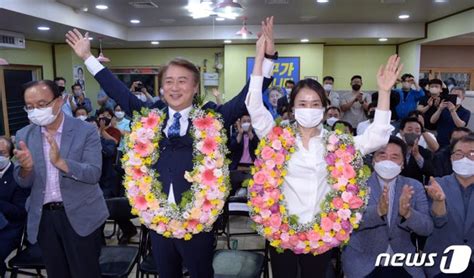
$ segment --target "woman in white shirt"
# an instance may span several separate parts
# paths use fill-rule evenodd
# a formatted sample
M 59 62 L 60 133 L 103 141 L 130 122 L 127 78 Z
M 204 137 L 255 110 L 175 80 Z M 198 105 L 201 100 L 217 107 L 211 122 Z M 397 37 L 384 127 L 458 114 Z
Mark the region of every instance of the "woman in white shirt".
M 317 81 L 309 79 L 299 81 L 291 95 L 289 107 L 294 112 L 296 121 L 296 150 L 291 156 L 287 163 L 287 173 L 284 179 L 281 189 L 285 199 L 288 214 L 297 215 L 299 225 L 311 222 L 316 214 L 320 213 L 320 205 L 329 191 L 327 166 L 324 155 L 326 146 L 323 139 L 326 132 L 322 125 L 324 112 L 328 102 L 324 89 Z M 356 149 L 363 154 L 368 154 L 387 144 L 393 128 L 390 124 L 390 91 L 400 73 L 399 58 L 394 55 L 389 58 L 386 66 L 380 68 L 377 75 L 377 81 L 380 95 L 374 121 L 367 129 L 365 133 L 354 138 Z M 317 272 L 319 277 L 325 273 L 331 257 L 331 252 L 326 252 L 320 255 L 315 256 L 311 254 L 296 254 L 287 249 L 282 253 L 278 253 L 274 247 L 270 249 L 273 277 L 295 278 L 299 272 L 302 278 L 307 277 L 315 277 Z M 263 105 L 261 88 L 263 80 L 262 72 L 263 54 L 257 52 L 246 103 L 256 133 L 259 138 L 263 138 L 269 134 L 275 125 L 272 115 Z

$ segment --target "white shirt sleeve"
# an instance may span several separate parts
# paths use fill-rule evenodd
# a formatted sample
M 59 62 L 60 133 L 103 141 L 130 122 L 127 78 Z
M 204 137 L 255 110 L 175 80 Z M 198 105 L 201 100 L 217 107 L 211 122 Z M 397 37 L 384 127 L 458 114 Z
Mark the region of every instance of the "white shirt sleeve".
M 85 60 L 85 62 L 84 62 L 89 72 L 94 76 L 105 67 L 92 55 L 90 57 Z
M 266 58 L 265 57 L 263 61 L 262 68 L 263 76 L 266 78 L 271 78 L 273 71 L 273 66 L 274 64 L 272 60 Z
M 249 91 L 247 95 L 245 103 L 248 111 L 251 118 L 252 126 L 255 130 L 256 134 L 260 139 L 266 136 L 271 130 L 275 126 L 273 118 L 271 114 L 264 106 L 262 98 L 262 92 L 263 76 L 257 76 L 251 75 L 249 87 Z
M 387 144 L 391 134 L 394 128 L 390 123 L 391 117 L 391 111 L 385 111 L 377 109 L 376 110 L 373 123 L 369 125 L 363 134 L 354 137 L 355 147 L 364 155 L 373 152 Z

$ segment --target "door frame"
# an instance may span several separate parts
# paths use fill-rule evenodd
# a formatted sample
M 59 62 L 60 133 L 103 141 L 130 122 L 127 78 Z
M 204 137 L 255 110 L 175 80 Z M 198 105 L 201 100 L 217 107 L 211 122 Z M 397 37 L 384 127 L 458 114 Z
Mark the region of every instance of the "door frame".
M 36 65 L 18 65 L 14 64 L 12 65 L 8 65 L 0 66 L 0 98 L 2 102 L 3 122 L 5 132 L 5 136 L 9 137 L 11 136 L 9 128 L 8 119 L 8 112 L 6 94 L 4 75 L 4 70 L 31 70 L 33 73 L 33 78 L 36 78 L 36 80 L 43 80 L 43 67 Z

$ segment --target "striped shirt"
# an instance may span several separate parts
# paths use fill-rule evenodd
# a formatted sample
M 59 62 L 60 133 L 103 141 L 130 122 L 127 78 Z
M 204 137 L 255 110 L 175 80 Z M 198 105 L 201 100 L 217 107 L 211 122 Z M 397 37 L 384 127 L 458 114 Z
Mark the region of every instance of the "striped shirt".
M 47 131 L 46 127 L 41 127 L 42 137 L 43 150 L 46 167 L 46 179 L 45 192 L 43 204 L 54 202 L 62 202 L 62 198 L 60 189 L 59 176 L 59 170 L 51 163 L 50 156 L 50 151 L 51 147 L 46 137 Z M 58 145 L 58 149 L 60 149 L 60 146 L 63 128 L 64 120 L 64 115 L 63 119 L 58 129 L 53 137 Z

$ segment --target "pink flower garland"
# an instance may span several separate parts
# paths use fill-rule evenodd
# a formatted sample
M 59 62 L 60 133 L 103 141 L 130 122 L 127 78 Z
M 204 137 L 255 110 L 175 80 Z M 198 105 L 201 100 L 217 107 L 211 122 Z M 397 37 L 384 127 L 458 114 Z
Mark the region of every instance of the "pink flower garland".
M 191 189 L 192 197 L 183 209 L 174 204 L 169 204 L 167 197 L 162 191 L 162 185 L 158 179 L 158 175 L 152 167 L 159 159 L 159 142 L 161 137 L 164 115 L 162 111 L 143 109 L 140 113 L 136 113 L 132 125 L 131 132 L 126 138 L 126 152 L 122 159 L 125 175 L 124 184 L 129 201 L 132 207 L 132 214 L 139 216 L 142 224 L 162 235 L 168 237 L 189 240 L 193 234 L 211 230 L 214 223 L 222 211 L 229 189 L 229 178 L 228 162 L 225 158 L 227 152 L 225 130 L 218 114 L 212 111 L 205 111 L 198 109 L 193 109 L 190 116 L 192 121 L 191 133 L 194 139 L 194 167 L 192 171 L 185 173 L 185 178 L 192 183 Z
M 256 154 L 255 166 L 253 170 L 253 179 L 248 182 L 249 205 L 252 219 L 256 224 L 257 231 L 279 250 L 289 249 L 298 254 L 321 254 L 333 248 L 347 243 L 353 230 L 357 228 L 367 201 L 367 189 L 365 183 L 370 174 L 368 168 L 364 167 L 360 153 L 355 149 L 352 136 L 344 134 L 339 130 L 329 133 L 326 137 L 327 152 L 325 156 L 327 165 L 327 169 L 330 174 L 328 181 L 331 191 L 327 194 L 322 206 L 322 210 L 311 222 L 302 225 L 297 223 L 294 216 L 289 215 L 281 189 L 286 173 L 286 164 L 295 150 L 296 141 L 293 127 L 285 127 L 275 126 L 267 136 L 260 141 Z

